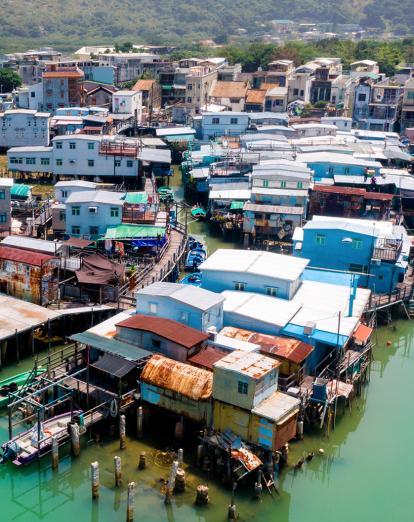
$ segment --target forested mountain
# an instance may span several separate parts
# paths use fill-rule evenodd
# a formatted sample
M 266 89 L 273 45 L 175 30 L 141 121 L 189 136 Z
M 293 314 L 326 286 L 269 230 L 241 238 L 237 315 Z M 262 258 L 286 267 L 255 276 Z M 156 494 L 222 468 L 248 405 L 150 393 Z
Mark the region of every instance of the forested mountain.
M 270 20 L 284 18 L 301 21 L 342 23 L 347 22 L 360 23 L 364 26 L 397 30 L 399 34 L 411 34 L 414 23 L 414 11 L 411 0 L 238 0 L 141 0 L 3 0 L 0 15 L 0 50 L 9 50 L 26 45 L 30 46 L 49 43 L 70 49 L 81 43 L 111 43 L 116 40 L 125 39 L 150 43 L 180 42 L 203 38 L 214 38 L 226 42 L 226 37 L 240 27 L 249 31 L 263 30 Z

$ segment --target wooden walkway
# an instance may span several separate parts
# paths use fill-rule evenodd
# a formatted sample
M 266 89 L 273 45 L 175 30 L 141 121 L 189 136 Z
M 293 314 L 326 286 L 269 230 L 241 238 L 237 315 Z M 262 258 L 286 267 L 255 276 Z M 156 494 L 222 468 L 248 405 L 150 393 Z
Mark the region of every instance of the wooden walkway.
M 407 272 L 407 273 L 403 282 L 398 284 L 395 290 L 387 294 L 371 294 L 369 302 L 367 306 L 367 312 L 371 312 L 387 308 L 396 304 L 407 302 L 413 298 L 414 274 L 412 267 Z

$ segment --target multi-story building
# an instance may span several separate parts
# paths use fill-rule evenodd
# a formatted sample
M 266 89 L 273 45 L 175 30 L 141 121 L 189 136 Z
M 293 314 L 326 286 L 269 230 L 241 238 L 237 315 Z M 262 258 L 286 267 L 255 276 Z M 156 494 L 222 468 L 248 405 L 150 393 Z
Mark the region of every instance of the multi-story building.
M 42 76 L 43 92 L 43 106 L 45 110 L 52 111 L 59 107 L 82 106 L 84 101 L 83 89 L 84 75 L 83 71 L 76 67 L 72 68 L 65 68 L 53 67 L 52 70 L 44 72 Z
M 115 114 L 120 114 L 131 115 L 140 123 L 142 119 L 142 92 L 134 90 L 121 90 L 113 93 L 112 98 L 112 112 Z
M 209 64 L 204 65 L 199 65 L 191 68 L 186 77 L 186 105 L 187 111 L 193 114 L 199 114 L 203 106 L 206 107 L 208 104 L 210 92 L 211 92 L 217 80 L 218 71 L 216 67 Z
M 403 132 L 407 128 L 414 127 L 414 77 L 406 82 L 403 89 L 402 107 L 401 114 L 401 122 L 400 131 Z
M 268 70 L 259 70 L 253 73 L 253 88 L 261 88 L 265 84 L 270 84 L 273 86 L 286 87 L 294 71 L 294 62 L 291 60 L 279 60 L 268 63 Z
M 49 143 L 50 114 L 28 109 L 12 109 L 0 114 L 0 148 L 5 148 L 29 146 L 47 146 Z
M 0 236 L 4 236 L 10 234 L 11 228 L 11 188 L 13 185 L 13 178 L 0 178 Z
M 352 115 L 353 121 L 353 126 L 360 129 L 368 129 L 369 105 L 371 97 L 371 91 L 374 80 L 368 77 L 363 77 L 355 87 L 354 96 L 353 111 Z
M 215 104 L 221 105 L 232 111 L 243 111 L 245 107 L 245 100 L 249 85 L 242 81 L 217 81 L 214 85 L 209 97 L 209 102 Z
M 165 65 L 165 63 L 158 54 L 146 53 L 99 53 L 98 58 L 99 62 L 103 65 L 114 67 L 114 78 L 116 84 L 134 80 L 143 75 L 144 72 L 150 72 L 154 77 L 158 77 L 159 73 Z
M 398 116 L 398 107 L 401 102 L 401 96 L 403 92 L 403 87 L 399 84 L 390 79 L 386 79 L 373 85 L 371 91 L 371 98 L 369 104 L 369 112 L 367 124 L 367 128 L 371 130 L 392 131 L 397 120 Z

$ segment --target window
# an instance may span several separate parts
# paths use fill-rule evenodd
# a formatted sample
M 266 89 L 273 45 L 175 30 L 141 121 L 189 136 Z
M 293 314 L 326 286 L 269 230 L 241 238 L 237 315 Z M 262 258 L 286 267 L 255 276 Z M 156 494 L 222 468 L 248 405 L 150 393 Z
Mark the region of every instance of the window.
M 90 234 L 91 236 L 95 236 L 99 234 L 99 230 L 97 226 L 90 226 Z
M 70 142 L 69 147 L 71 150 L 77 149 L 76 148 L 76 143 L 74 142 Z
M 326 236 L 323 234 L 316 234 L 315 240 L 317 245 L 320 246 L 324 246 L 326 243 Z
M 133 161 L 131 160 L 127 160 L 126 164 L 127 168 L 132 168 L 133 166 Z
M 302 189 L 303 187 L 303 182 L 297 182 L 297 187 L 298 189 Z
M 247 395 L 248 393 L 248 383 L 242 381 L 238 381 L 238 393 Z
M 110 216 L 113 217 L 119 217 L 119 208 L 115 207 L 111 207 L 110 212 Z
M 75 216 L 79 216 L 80 214 L 80 206 L 73 206 L 72 209 L 72 215 Z
M 350 172 L 350 168 L 349 167 L 345 167 L 345 171 L 344 169 L 345 174 L 349 174 Z
M 414 100 L 414 91 L 408 91 L 407 94 L 407 99 L 410 100 Z
M 295 88 L 293 90 L 293 95 L 296 96 L 299 94 L 299 89 Z
M 94 148 L 95 144 L 92 142 L 88 142 L 88 150 L 94 150 Z
M 192 86 L 193 88 L 192 84 L 188 84 L 187 87 L 187 89 L 188 91 L 192 91 Z
M 66 220 L 66 215 L 65 211 L 60 211 L 59 214 L 59 220 L 63 222 L 67 221 Z
M 68 191 L 64 190 L 61 191 L 62 197 L 63 198 L 67 198 L 68 196 Z
M 152 344 L 153 348 L 160 349 L 161 347 L 161 341 L 156 339 L 152 339 Z
M 4 200 L 5 198 L 5 190 L 0 190 L 0 200 Z
M 89 158 L 88 163 L 88 167 L 94 167 L 95 162 L 94 160 L 90 160 Z
M 79 235 L 80 233 L 80 227 L 78 226 L 72 226 L 72 234 L 75 235 Z
M 351 244 L 353 249 L 362 249 L 363 243 L 362 239 L 352 238 L 352 242 Z
M 263 188 L 268 188 L 269 184 L 269 181 L 267 180 L 263 180 Z
M 362 102 L 365 101 L 366 101 L 366 93 L 359 93 L 358 96 L 358 101 Z
M 219 124 L 220 122 L 220 118 L 216 117 L 213 117 L 212 120 L 212 124 L 215 125 Z
M 277 295 L 278 288 L 276 287 L 266 287 L 266 294 L 273 297 L 276 297 Z
M 6 223 L 7 221 L 7 214 L 5 213 L 0 213 L 0 223 Z
M 281 181 L 280 183 L 280 187 L 282 188 L 286 188 L 286 181 Z
M 63 163 L 62 159 L 56 159 L 56 166 L 62 166 Z
M 238 123 L 238 118 L 231 118 L 230 120 L 230 124 L 233 125 L 237 125 Z
M 48 158 L 41 158 L 41 165 L 50 165 L 50 159 Z
M 121 161 L 120 159 L 116 159 L 115 161 L 114 159 L 114 163 L 115 167 L 120 167 L 121 165 Z
M 62 142 L 56 142 L 56 149 L 62 149 Z
M 36 164 L 36 158 L 28 157 L 30 158 L 26 157 L 26 164 L 32 165 Z
M 192 103 L 192 98 L 191 97 L 187 97 L 187 103 Z
M 157 309 L 158 307 L 157 303 L 155 303 L 151 302 L 150 304 L 149 302 L 149 311 L 151 314 L 155 314 L 157 313 Z
M 329 167 L 328 169 L 328 173 L 333 174 L 334 172 L 334 168 L 333 167 Z
M 245 283 L 243 282 L 235 282 L 234 285 L 234 289 L 237 291 L 244 291 L 245 289 Z

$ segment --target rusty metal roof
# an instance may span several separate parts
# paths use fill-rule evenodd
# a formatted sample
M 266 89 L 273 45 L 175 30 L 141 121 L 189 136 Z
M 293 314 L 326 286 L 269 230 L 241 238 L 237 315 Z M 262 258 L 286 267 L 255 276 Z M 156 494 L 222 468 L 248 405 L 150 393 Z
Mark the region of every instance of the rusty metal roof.
M 365 345 L 369 340 L 372 334 L 373 330 L 373 329 L 361 323 L 359 323 L 359 324 L 353 333 L 352 336 L 354 340 L 357 344 Z
M 242 374 L 254 379 L 259 379 L 281 365 L 280 362 L 261 354 L 254 352 L 235 351 L 230 353 L 215 363 L 214 368 L 218 368 Z
M 187 364 L 181 363 L 157 354 L 154 354 L 145 366 L 141 375 L 142 382 L 172 391 L 194 400 L 209 400 L 212 394 L 212 390 L 213 374 L 207 370 L 203 370 Z
M 45 254 L 25 249 L 26 250 L 0 245 L 0 259 L 13 261 L 24 264 L 34 266 L 42 266 L 45 262 L 54 259 L 56 257 Z
M 240 329 L 232 327 L 225 327 L 221 332 L 223 335 L 260 345 L 259 352 L 265 355 L 274 356 L 279 358 L 288 360 L 297 364 L 302 363 L 310 354 L 313 350 L 312 346 L 299 340 L 292 338 L 263 334 L 247 330 Z
M 188 359 L 188 362 L 197 366 L 201 366 L 209 370 L 213 370 L 213 365 L 228 354 L 228 352 L 209 346 L 207 347 Z
M 180 323 L 176 321 L 159 317 L 148 316 L 140 314 L 137 314 L 116 324 L 117 327 L 121 327 L 150 332 L 164 338 L 176 343 L 189 349 L 198 344 L 199 344 L 208 339 L 208 335 L 195 329 Z

